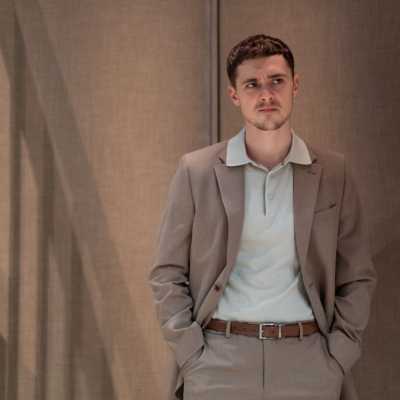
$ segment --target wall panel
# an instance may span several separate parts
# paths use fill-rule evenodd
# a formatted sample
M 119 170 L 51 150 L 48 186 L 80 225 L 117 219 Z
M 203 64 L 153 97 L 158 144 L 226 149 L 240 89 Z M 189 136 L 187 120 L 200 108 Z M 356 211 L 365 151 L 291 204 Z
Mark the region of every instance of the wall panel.
M 4 398 L 5 394 L 7 377 L 7 354 L 10 344 L 10 339 L 13 328 L 10 319 L 10 310 L 13 306 L 10 296 L 11 280 L 14 276 L 12 270 L 13 255 L 10 247 L 11 238 L 14 233 L 12 229 L 12 220 L 10 194 L 13 189 L 14 183 L 12 177 L 14 170 L 11 166 L 13 155 L 14 142 L 13 133 L 15 129 L 15 122 L 13 114 L 13 104 L 15 97 L 14 75 L 13 77 L 15 49 L 15 22 L 12 1 L 3 0 L 0 4 L 0 180 L 1 184 L 0 205 L 0 398 Z
M 209 65 L 203 65 L 210 44 L 205 29 L 209 4 L 201 2 L 190 4 L 183 1 L 58 1 L 34 0 L 29 2 L 15 1 L 16 23 L 18 30 L 18 64 L 23 66 L 15 79 L 21 87 L 21 93 L 14 105 L 17 119 L 22 128 L 17 143 L 21 156 L 13 162 L 21 166 L 21 178 L 12 200 L 21 204 L 18 208 L 20 236 L 13 237 L 13 247 L 22 258 L 14 266 L 19 275 L 13 294 L 15 301 L 15 342 L 9 357 L 8 395 L 14 399 L 104 399 L 163 398 L 166 386 L 164 366 L 171 355 L 162 339 L 149 289 L 145 284 L 161 213 L 170 179 L 181 154 L 209 144 Z

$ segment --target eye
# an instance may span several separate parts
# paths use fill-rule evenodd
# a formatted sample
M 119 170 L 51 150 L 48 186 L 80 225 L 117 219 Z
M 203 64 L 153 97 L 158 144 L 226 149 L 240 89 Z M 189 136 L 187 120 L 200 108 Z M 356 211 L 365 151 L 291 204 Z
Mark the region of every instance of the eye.
M 283 83 L 283 79 L 281 78 L 276 78 L 272 80 L 272 82 L 275 86 L 276 85 Z
M 244 86 L 247 88 L 253 88 L 257 86 L 258 85 L 254 82 L 250 82 Z

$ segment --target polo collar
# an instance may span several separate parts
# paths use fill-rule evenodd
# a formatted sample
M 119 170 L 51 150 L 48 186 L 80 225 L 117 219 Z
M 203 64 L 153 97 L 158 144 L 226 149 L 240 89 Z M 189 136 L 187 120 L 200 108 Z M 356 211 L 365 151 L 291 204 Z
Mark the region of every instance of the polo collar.
M 248 156 L 245 143 L 245 128 L 243 127 L 239 132 L 228 141 L 226 152 L 226 165 L 229 167 L 244 165 L 249 163 L 258 166 L 260 166 Z M 307 165 L 312 163 L 312 160 L 306 144 L 291 128 L 292 138 L 290 149 L 287 155 L 281 164 L 285 165 L 290 162 L 293 163 Z

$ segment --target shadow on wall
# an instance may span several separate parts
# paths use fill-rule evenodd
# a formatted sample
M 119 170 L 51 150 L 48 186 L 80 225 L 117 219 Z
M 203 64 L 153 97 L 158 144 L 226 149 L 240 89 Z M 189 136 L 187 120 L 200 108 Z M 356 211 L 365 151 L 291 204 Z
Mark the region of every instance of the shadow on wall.
M 12 213 L 12 260 L 10 281 L 20 277 L 18 253 L 21 249 L 21 231 L 24 227 L 21 212 L 29 198 L 23 198 L 21 172 L 21 146 L 26 147 L 39 198 L 39 237 L 36 242 L 38 247 L 38 277 L 39 299 L 32 299 L 37 305 L 37 323 L 35 327 L 39 345 L 35 371 L 28 371 L 33 374 L 35 398 L 52 398 L 46 392 L 49 380 L 57 374 L 63 375 L 59 382 L 64 382 L 64 397 L 72 400 L 78 397 L 78 376 L 84 380 L 86 399 L 107 400 L 130 397 L 139 398 L 141 383 L 151 367 L 147 359 L 146 342 L 134 328 L 134 324 L 127 324 L 127 315 L 135 322 L 135 311 L 113 241 L 110 236 L 106 218 L 68 96 L 67 90 L 49 38 L 39 4 L 35 1 L 27 2 L 15 1 L 15 47 L 5 40 L 11 32 L 0 32 L 0 44 L 9 77 L 14 86 L 12 141 L 12 191 L 11 195 Z M 7 352 L 8 358 L 7 398 L 13 400 L 17 393 L 19 371 L 24 369 L 17 352 L 21 348 L 20 313 L 19 305 L 23 294 L 17 280 L 10 283 L 10 305 L 9 314 L 10 342 L 7 351 L 3 337 L 0 346 L 0 371 L 5 371 L 4 360 Z M 56 293 L 48 287 L 55 274 L 59 277 L 66 306 L 64 315 L 56 315 L 50 312 Z M 50 342 L 64 349 L 64 359 L 57 359 L 47 351 Z M 58 339 L 54 326 L 60 323 L 66 328 Z M 140 345 L 140 370 L 133 355 L 137 349 Z M 135 342 L 129 351 L 125 350 L 134 336 Z M 4 375 L 0 384 L 4 386 Z

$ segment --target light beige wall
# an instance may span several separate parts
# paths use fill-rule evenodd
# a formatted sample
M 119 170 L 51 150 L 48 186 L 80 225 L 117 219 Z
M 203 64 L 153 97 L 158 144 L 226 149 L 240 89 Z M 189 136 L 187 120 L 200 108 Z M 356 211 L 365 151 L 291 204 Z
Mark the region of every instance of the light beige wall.
M 13 33 L 14 20 L 11 1 L 4 1 L 0 3 L 0 45 L 2 50 L 0 53 L 0 180 L 1 184 L 0 207 L 0 398 L 4 398 L 5 385 L 6 379 L 6 363 L 7 345 L 9 338 L 9 293 L 11 256 L 10 251 L 10 225 L 11 221 L 10 214 L 10 193 L 12 189 L 11 174 L 11 154 L 13 146 L 12 140 L 13 118 L 11 112 L 12 107 L 13 89 L 12 64 L 9 60 L 13 58 L 14 48 L 14 31 Z
M 207 87 L 208 71 L 203 68 L 208 44 L 205 31 L 207 11 L 203 2 L 190 4 L 184 1 L 34 1 L 15 1 L 19 52 L 16 62 L 23 66 L 16 77 L 21 93 L 15 106 L 19 129 L 14 132 L 20 153 L 20 160 L 12 160 L 20 166 L 21 174 L 13 201 L 19 201 L 20 234 L 12 241 L 20 257 L 15 267 L 19 275 L 18 284 L 12 295 L 16 303 L 14 319 L 18 324 L 14 332 L 15 342 L 9 352 L 11 371 L 8 381 L 10 399 L 103 399 L 162 398 L 167 377 L 163 368 L 170 354 L 162 340 L 149 289 L 145 284 L 167 186 L 181 154 L 209 144 Z M 7 113 L 9 96 L 1 111 Z
M 364 355 L 355 369 L 356 384 L 362 400 L 374 399 L 383 394 L 386 398 L 395 399 L 400 395 L 400 346 L 397 339 L 400 335 L 399 302 L 397 293 L 400 274 L 398 266 L 400 261 L 400 187 L 399 183 L 400 163 L 400 136 L 398 132 L 400 123 L 400 91 L 399 2 L 386 0 L 381 2 L 371 0 L 362 2 L 306 0 L 253 0 L 249 3 L 238 0 L 222 0 L 220 16 L 221 30 L 221 135 L 223 139 L 231 137 L 242 125 L 240 115 L 225 95 L 228 82 L 225 70 L 225 59 L 232 46 L 245 37 L 257 33 L 263 33 L 282 38 L 292 48 L 300 77 L 300 91 L 296 100 L 293 122 L 294 130 L 312 144 L 345 153 L 352 164 L 368 219 L 374 258 L 380 279 L 374 302 L 370 324 L 364 340 Z
M 301 80 L 301 90 L 296 106 L 294 125 L 299 134 L 314 144 L 345 152 L 352 162 L 370 223 L 373 249 L 380 280 L 362 359 L 355 370 L 360 398 L 368 400 L 383 395 L 389 400 L 398 398 L 400 346 L 395 342 L 399 334 L 397 283 L 399 276 L 399 215 L 400 189 L 398 184 L 400 137 L 397 133 L 399 97 L 398 5 L 394 0 L 360 2 L 305 0 L 237 1 L 131 0 L 30 0 L 0 1 L 0 130 L 0 177 L 2 184 L 0 199 L 0 390 L 7 381 L 7 400 L 166 399 L 167 359 L 172 356 L 163 342 L 146 278 L 169 182 L 181 154 L 214 142 L 219 121 L 222 140 L 232 136 L 241 126 L 240 114 L 230 105 L 226 94 L 225 59 L 230 47 L 247 35 L 263 31 L 283 38 L 293 47 Z M 217 119 L 216 88 L 209 84 L 219 79 L 221 113 Z M 220 35 L 220 72 L 209 68 L 217 65 L 217 31 Z M 8 353 L 8 375 L 2 366 Z

